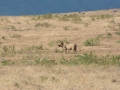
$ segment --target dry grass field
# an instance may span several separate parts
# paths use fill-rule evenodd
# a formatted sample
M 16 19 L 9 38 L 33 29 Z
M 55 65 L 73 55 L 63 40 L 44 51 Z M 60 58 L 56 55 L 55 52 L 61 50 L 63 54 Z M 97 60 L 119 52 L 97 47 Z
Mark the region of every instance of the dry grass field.
M 120 9 L 112 9 L 110 10 L 106 10 L 83 12 L 66 13 L 56 14 L 51 14 L 31 16 L 0 16 L 0 90 L 120 90 Z M 57 46 L 58 41 L 62 41 L 68 43 L 77 43 L 77 54 L 73 54 L 72 52 L 64 53 L 62 49 Z

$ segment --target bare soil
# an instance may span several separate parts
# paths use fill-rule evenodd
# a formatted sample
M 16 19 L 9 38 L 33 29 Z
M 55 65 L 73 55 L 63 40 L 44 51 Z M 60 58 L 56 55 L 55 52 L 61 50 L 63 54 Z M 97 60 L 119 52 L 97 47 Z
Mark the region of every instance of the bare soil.
M 66 40 L 73 43 L 76 43 L 78 47 L 77 54 L 80 54 L 92 52 L 99 56 L 104 56 L 108 54 L 111 55 L 119 55 L 120 53 L 120 9 L 112 9 L 110 10 L 103 10 L 97 11 L 81 12 L 67 13 L 57 14 L 53 14 L 54 18 L 50 19 L 39 19 L 38 16 L 0 16 L 0 49 L 1 53 L 0 60 L 9 60 L 18 61 L 22 60 L 26 56 L 31 54 L 38 55 L 49 58 L 53 60 L 58 60 L 62 57 L 69 59 L 77 55 L 72 53 L 71 52 L 67 54 L 63 52 L 61 48 L 58 48 L 57 43 L 60 40 Z M 34 66 L 28 65 L 12 65 L 4 66 L 0 65 L 0 89 L 3 90 L 59 90 L 120 90 L 120 66 L 110 66 L 88 65 L 90 66 L 81 65 L 73 66 L 57 65 L 49 67 L 38 65 Z M 37 51 L 28 51 L 13 55 L 12 56 L 8 54 L 3 56 L 2 52 L 4 52 L 4 46 L 15 46 L 15 50 L 18 51 L 33 46 L 40 46 L 41 45 L 43 50 Z M 74 14 L 81 16 L 82 21 L 78 23 L 74 23 L 72 20 L 68 20 L 64 21 L 59 19 L 54 16 L 57 15 L 61 16 L 65 15 L 69 15 Z M 84 43 L 87 40 L 98 37 L 100 36 L 99 44 L 94 46 L 85 46 Z M 59 51 L 58 53 L 54 52 L 57 50 Z M 107 15 L 105 17 L 101 15 Z

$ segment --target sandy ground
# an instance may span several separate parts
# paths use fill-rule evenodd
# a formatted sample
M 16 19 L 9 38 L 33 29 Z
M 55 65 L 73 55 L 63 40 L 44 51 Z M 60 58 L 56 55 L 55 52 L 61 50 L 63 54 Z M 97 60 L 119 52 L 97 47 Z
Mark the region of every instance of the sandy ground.
M 57 90 L 119 90 L 120 88 L 120 74 L 119 67 L 105 66 L 107 67 L 99 66 L 85 66 L 79 65 L 81 66 L 55 66 L 51 67 L 35 66 L 15 66 L 1 67 L 0 74 L 0 86 L 1 90 L 50 90 L 48 89 Z
M 46 56 L 50 58 L 55 60 L 59 60 L 62 56 L 63 57 L 67 59 L 71 58 L 76 54 L 68 53 L 70 54 L 60 53 L 55 53 L 56 48 L 59 51 L 63 49 L 57 47 L 57 41 L 62 40 L 66 40 L 70 42 L 76 43 L 78 47 L 77 52 L 77 54 L 81 54 L 89 52 L 92 52 L 98 55 L 108 55 L 106 54 L 115 55 L 119 55 L 120 53 L 120 34 L 120 10 L 116 8 L 116 12 L 115 10 L 105 10 L 97 11 L 83 12 L 79 12 L 63 14 L 59 14 L 60 16 L 64 15 L 75 14 L 80 15 L 80 16 L 82 20 L 81 22 L 77 24 L 70 20 L 66 21 L 59 20 L 58 18 L 48 19 L 38 19 L 37 20 L 38 16 L 0 16 L 0 50 L 2 53 L 4 46 L 9 46 L 13 45 L 17 51 L 29 47 L 34 46 L 38 46 L 42 45 L 43 49 L 39 52 L 24 52 L 21 54 L 17 54 L 13 56 L 7 55 L 3 56 L 3 55 L 0 56 L 0 60 L 6 59 L 13 60 L 19 60 L 23 59 L 23 57 L 28 55 L 29 54 L 39 55 Z M 0 66 L 0 89 L 3 90 L 59 90 L 119 90 L 120 88 L 120 75 L 119 66 L 95 66 L 97 65 L 89 66 L 80 65 L 76 66 L 71 66 L 59 65 L 51 67 L 39 66 L 14 65 L 12 66 Z M 96 38 L 97 36 L 101 36 L 100 38 L 99 45 L 93 46 L 85 46 L 84 43 L 87 40 L 92 38 Z M 103 15 L 109 15 L 112 17 L 108 18 L 102 18 L 102 14 Z M 44 25 L 40 25 L 40 23 L 44 24 Z M 98 19 L 98 17 L 101 17 L 101 18 Z

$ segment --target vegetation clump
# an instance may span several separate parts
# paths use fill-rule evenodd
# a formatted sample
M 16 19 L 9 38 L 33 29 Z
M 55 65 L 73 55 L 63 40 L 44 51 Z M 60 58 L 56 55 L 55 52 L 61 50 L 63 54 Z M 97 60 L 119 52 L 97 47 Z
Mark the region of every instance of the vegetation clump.
M 53 25 L 50 24 L 45 22 L 43 23 L 38 23 L 34 26 L 37 27 L 41 26 L 39 27 L 47 27 L 48 28 Z
M 116 65 L 120 66 L 120 55 L 108 55 L 110 54 L 103 56 L 99 56 L 91 52 L 90 53 L 86 53 L 79 55 L 81 54 L 76 55 L 72 58 L 69 59 L 65 59 L 63 56 L 59 61 L 55 61 L 57 60 L 47 58 L 40 55 L 39 57 L 39 55 L 35 55 L 31 54 L 27 56 L 22 60 L 18 62 L 19 61 L 6 60 L 2 60 L 0 63 L 2 65 L 13 65 L 17 64 L 32 65 L 41 65 L 46 66 L 61 65 L 82 65 L 80 64 L 85 65 L 89 65 L 93 64 L 98 65 Z
M 92 39 L 87 39 L 84 43 L 85 46 L 95 46 L 99 45 L 100 41 L 99 38 L 90 38 Z
M 101 56 L 97 56 L 97 55 L 92 53 L 92 52 L 88 53 L 84 53 L 83 55 L 77 55 L 73 58 L 69 60 L 64 59 L 64 58 L 60 60 L 60 63 L 66 65 L 77 65 L 81 64 L 86 65 L 94 64 L 101 65 L 120 65 L 120 55 L 111 55 Z

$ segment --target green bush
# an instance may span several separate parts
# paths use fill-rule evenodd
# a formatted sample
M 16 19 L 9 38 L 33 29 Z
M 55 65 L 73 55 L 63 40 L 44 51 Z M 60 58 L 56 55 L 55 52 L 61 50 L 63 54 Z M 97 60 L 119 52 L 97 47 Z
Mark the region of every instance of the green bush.
M 91 39 L 89 39 L 84 42 L 84 45 L 87 46 L 95 46 L 99 44 L 100 43 L 99 39 L 93 38 Z
M 43 50 L 43 46 L 42 45 L 36 46 L 32 45 L 32 46 L 26 48 L 26 50 L 30 51 L 29 50 L 31 51 L 32 50 Z
M 73 23 L 74 23 L 78 24 L 82 22 L 83 21 L 79 15 L 75 14 L 74 13 L 72 19 Z
M 112 36 L 112 35 L 109 31 L 107 34 L 108 39 L 109 38 L 113 37 Z
M 42 16 L 40 15 L 36 16 L 32 16 L 32 18 L 30 19 L 35 20 L 40 20 Z
M 55 59 L 51 59 L 44 57 L 44 58 L 38 55 L 32 55 L 34 54 L 29 55 L 24 58 L 23 59 L 23 60 L 18 61 L 6 60 L 2 60 L 0 63 L 2 65 L 11 65 L 16 64 L 31 65 L 41 65 L 46 66 L 61 65 L 81 65 L 81 64 L 85 65 L 89 65 L 93 64 L 98 65 L 116 65 L 120 66 L 120 55 L 110 55 L 108 54 L 104 56 L 99 56 L 91 52 L 89 53 L 80 54 L 76 55 L 70 59 L 65 59 L 63 56 L 59 61 L 53 60 Z
M 41 63 L 39 64 L 47 66 L 55 65 L 58 64 L 54 61 L 56 60 L 49 60 L 45 58 L 39 62 Z
M 10 37 L 12 38 L 20 38 L 22 36 L 19 34 L 15 34 Z
M 54 41 L 52 41 L 48 43 L 48 46 L 52 46 L 50 47 L 55 46 L 53 45 L 57 42 Z
M 68 15 L 62 15 L 57 18 L 61 21 L 69 21 L 70 19 Z
M 48 19 L 52 19 L 53 17 L 53 15 L 51 14 L 46 14 L 42 15 L 32 16 L 32 18 L 30 19 L 35 20 L 39 20 Z
M 84 53 L 83 55 L 79 55 L 75 56 L 78 58 L 76 59 L 79 63 L 84 64 L 91 64 L 98 63 L 96 62 L 100 59 L 96 56 L 98 55 L 96 55 L 91 52 L 89 53 Z
M 56 60 L 50 60 L 46 58 L 40 59 L 41 58 L 38 58 L 34 59 L 35 66 L 36 65 L 43 65 L 48 66 L 55 65 L 58 64 L 54 61 Z
M 102 34 L 99 34 L 97 37 L 89 39 L 87 39 L 84 43 L 85 46 L 96 46 L 100 44 L 100 39 L 102 38 Z
M 74 60 L 72 61 L 72 63 L 76 63 L 76 64 L 85 64 L 85 65 L 89 65 L 89 64 L 97 64 L 97 65 L 120 65 L 120 55 L 106 55 L 106 56 L 98 56 L 94 54 L 91 51 L 90 53 L 84 53 L 83 55 L 78 55 L 74 58 Z M 71 61 L 68 62 L 67 63 L 70 63 Z M 73 62 L 74 61 L 74 62 Z
M 2 56 L 14 56 L 16 53 L 17 52 L 14 45 L 10 45 L 12 46 L 3 46 L 2 48 L 2 52 L 0 54 Z
M 109 19 L 114 16 L 107 14 L 100 14 L 102 15 L 98 15 L 97 18 L 98 19 Z
M 46 19 L 52 19 L 53 17 L 53 15 L 51 14 L 46 14 L 41 16 L 43 17 L 41 18 Z
M 4 65 L 10 65 L 15 64 L 15 62 L 10 60 L 5 60 L 1 61 L 1 64 Z
M 116 32 L 115 33 L 115 34 L 120 35 L 120 31 Z
M 7 38 L 4 36 L 2 36 L 2 39 L 5 40 Z
M 50 24 L 45 22 L 43 23 L 38 23 L 34 26 L 36 27 L 40 27 L 38 26 L 45 27 L 49 28 L 49 27 L 53 25 Z
M 111 64 L 119 64 L 120 66 L 120 55 L 115 55 L 111 56 L 111 60 L 110 58 L 111 62 L 110 60 Z

